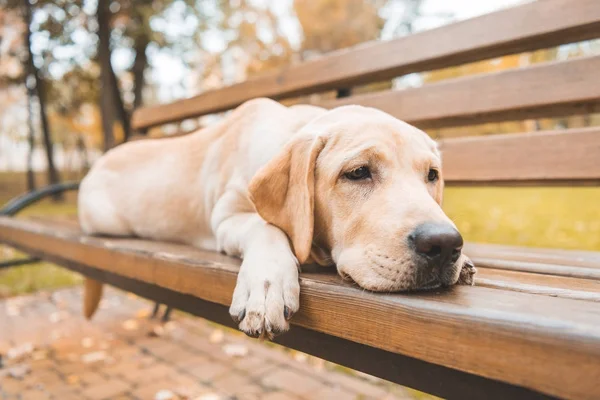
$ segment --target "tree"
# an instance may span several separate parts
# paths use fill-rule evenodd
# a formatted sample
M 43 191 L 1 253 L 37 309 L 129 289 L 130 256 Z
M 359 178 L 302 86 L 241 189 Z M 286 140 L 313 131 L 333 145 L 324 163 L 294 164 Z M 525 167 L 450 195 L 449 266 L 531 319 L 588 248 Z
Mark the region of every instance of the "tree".
M 23 3 L 24 18 L 27 26 L 26 42 L 26 46 L 28 50 L 27 64 L 28 75 L 33 76 L 35 83 L 35 93 L 38 99 L 40 114 L 40 118 L 42 126 L 42 134 L 45 150 L 47 162 L 47 166 L 48 180 L 50 184 L 55 184 L 59 182 L 59 176 L 54 164 L 53 145 L 46 111 L 46 93 L 43 79 L 41 77 L 39 71 L 35 65 L 33 58 L 33 53 L 31 49 L 31 34 L 32 12 L 29 0 L 25 0 Z M 58 200 L 63 198 L 62 194 L 58 194 L 53 197 Z
M 115 100 L 114 89 L 116 85 L 115 75 L 111 65 L 110 38 L 110 13 L 108 1 L 99 1 L 97 9 L 98 35 L 98 53 L 97 55 L 100 66 L 100 105 L 102 116 L 102 127 L 104 139 L 104 150 L 106 151 L 112 148 L 115 144 L 113 129 L 113 124 L 115 117 L 114 98 Z

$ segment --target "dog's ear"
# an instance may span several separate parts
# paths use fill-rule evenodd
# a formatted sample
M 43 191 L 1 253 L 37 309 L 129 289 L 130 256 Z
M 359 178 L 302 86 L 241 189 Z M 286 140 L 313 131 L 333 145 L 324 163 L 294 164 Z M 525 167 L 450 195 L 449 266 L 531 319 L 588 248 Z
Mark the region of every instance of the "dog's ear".
M 317 157 L 325 144 L 325 138 L 302 135 L 294 139 L 274 158 L 258 171 L 250 183 L 249 188 L 250 197 L 259 215 L 268 222 L 280 228 L 287 234 L 291 241 L 295 255 L 301 264 L 307 260 L 310 254 L 312 244 L 314 224 L 314 204 L 315 166 Z

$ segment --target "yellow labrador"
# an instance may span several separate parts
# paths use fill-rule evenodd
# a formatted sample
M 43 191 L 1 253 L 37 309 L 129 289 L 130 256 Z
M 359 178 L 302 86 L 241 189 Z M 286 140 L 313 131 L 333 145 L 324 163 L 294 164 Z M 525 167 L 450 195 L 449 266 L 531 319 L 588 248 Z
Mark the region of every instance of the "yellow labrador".
M 110 151 L 97 162 L 82 183 L 79 196 L 79 221 L 85 233 L 130 236 L 181 242 L 243 258 L 230 310 L 240 329 L 252 336 L 277 334 L 289 328 L 289 320 L 299 306 L 298 265 L 304 263 L 335 264 L 340 274 L 364 288 L 375 291 L 402 291 L 453 285 L 458 281 L 464 266 L 464 282 L 470 284 L 474 268 L 461 252 L 463 239 L 441 207 L 443 185 L 440 155 L 433 140 L 416 128 L 375 109 L 358 106 L 346 106 L 331 110 L 305 105 L 286 107 L 268 99 L 257 99 L 244 103 L 220 123 L 183 137 L 127 143 Z M 91 305 L 94 310 L 100 298 L 94 298 Z

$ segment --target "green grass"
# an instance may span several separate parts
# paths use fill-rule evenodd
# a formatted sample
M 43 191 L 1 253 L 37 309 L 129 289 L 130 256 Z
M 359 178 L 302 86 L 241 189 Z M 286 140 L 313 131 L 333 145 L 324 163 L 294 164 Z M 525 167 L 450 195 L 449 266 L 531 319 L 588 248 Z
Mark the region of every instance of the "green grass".
M 467 241 L 553 248 L 593 250 L 600 251 L 600 188 L 590 187 L 566 188 L 542 188 L 538 187 L 524 188 L 479 187 L 475 188 L 447 188 L 445 193 L 444 208 L 448 214 L 455 222 Z
M 46 262 L 41 262 L 34 264 L 12 268 L 0 271 L 0 298 L 33 292 L 43 289 L 51 289 L 69 286 L 80 283 L 82 279 L 80 275 Z M 19 216 L 76 215 L 76 193 L 69 193 L 63 202 L 56 202 L 50 199 L 41 202 L 23 211 Z M 25 191 L 25 178 L 23 174 L 11 173 L 0 173 L 0 206 Z M 0 246 L 0 261 L 9 260 L 26 256 L 5 246 Z M 43 176 L 39 175 L 37 181 L 40 186 L 44 183 Z

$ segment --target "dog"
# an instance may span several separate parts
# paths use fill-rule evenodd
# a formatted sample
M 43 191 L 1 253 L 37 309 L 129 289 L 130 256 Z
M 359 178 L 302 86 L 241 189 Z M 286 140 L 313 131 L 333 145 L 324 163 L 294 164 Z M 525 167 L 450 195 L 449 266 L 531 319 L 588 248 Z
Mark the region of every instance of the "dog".
M 126 143 L 111 150 L 98 160 L 81 183 L 78 201 L 79 221 L 84 233 L 137 237 L 178 242 L 243 258 L 230 308 L 231 316 L 248 336 L 273 336 L 289 329 L 289 320 L 299 307 L 299 265 L 313 263 L 325 266 L 335 265 L 340 275 L 365 289 L 378 292 L 419 290 L 464 283 L 471 284 L 475 268 L 462 251 L 463 239 L 453 223 L 442 210 L 443 175 L 440 154 L 434 141 L 424 132 L 377 109 L 353 105 L 328 110 L 310 105 L 284 106 L 274 101 L 262 98 L 245 102 L 218 123 L 185 136 Z M 86 312 L 91 316 L 99 303 L 100 291 L 92 284 Z

